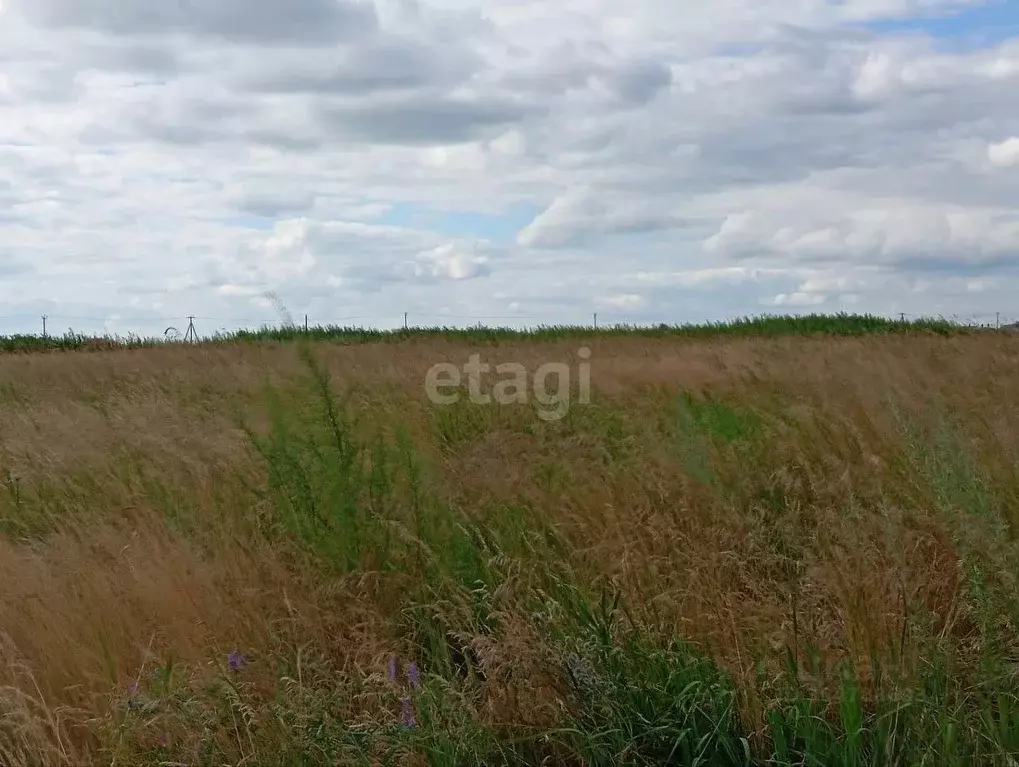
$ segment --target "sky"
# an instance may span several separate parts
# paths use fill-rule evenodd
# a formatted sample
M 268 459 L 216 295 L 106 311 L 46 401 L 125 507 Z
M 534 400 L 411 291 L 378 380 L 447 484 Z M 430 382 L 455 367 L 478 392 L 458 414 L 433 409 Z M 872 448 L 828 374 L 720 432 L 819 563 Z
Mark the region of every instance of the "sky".
M 47 330 L 157 335 L 194 317 L 199 333 L 280 322 L 273 293 L 298 322 L 374 326 L 478 324 L 518 326 L 570 323 L 660 323 L 713 321 L 766 313 L 839 312 L 1019 321 L 1019 0 L 258 0 L 0 0 L 0 334 Z

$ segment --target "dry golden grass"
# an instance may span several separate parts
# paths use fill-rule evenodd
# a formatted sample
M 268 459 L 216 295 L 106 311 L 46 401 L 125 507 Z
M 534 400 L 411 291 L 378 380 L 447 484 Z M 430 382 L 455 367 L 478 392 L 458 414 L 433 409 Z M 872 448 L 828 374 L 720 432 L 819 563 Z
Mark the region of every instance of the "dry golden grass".
M 569 570 L 586 583 L 611 582 L 651 636 L 684 636 L 725 665 L 748 690 L 756 684 L 758 655 L 780 667 L 783 648 L 854 663 L 866 696 L 875 694 L 872 660 L 880 657 L 890 678 L 912 680 L 940 646 L 963 668 L 974 669 L 983 654 L 1019 651 L 1010 616 L 992 611 L 1015 600 L 1018 405 L 1012 386 L 1019 377 L 1019 339 L 1009 336 L 917 337 L 690 341 L 619 339 L 592 342 L 593 403 L 560 422 L 541 423 L 530 408 L 490 407 L 443 416 L 424 396 L 425 371 L 438 361 L 462 365 L 473 351 L 492 363 L 515 361 L 530 367 L 572 359 L 577 343 L 514 342 L 476 348 L 445 341 L 314 348 L 363 421 L 391 434 L 404 425 L 429 472 L 428 484 L 437 501 L 472 513 L 524 504 L 556 527 L 570 546 Z M 0 510 L 0 764 L 128 763 L 166 737 L 186 751 L 201 739 L 217 739 L 225 759 L 272 764 L 271 744 L 287 729 L 267 713 L 257 737 L 236 721 L 193 733 L 183 714 L 160 714 L 147 732 L 120 725 L 127 686 L 173 655 L 195 689 L 238 647 L 254 659 L 315 657 L 317 667 L 384 675 L 387 654 L 402 651 L 400 599 L 409 576 L 378 571 L 326 576 L 299 545 L 264 535 L 266 470 L 234 416 L 241 412 L 258 431 L 268 427 L 264 382 L 287 387 L 305 372 L 293 345 L 237 346 L 15 356 L 4 359 L 0 397 L 0 471 L 11 476 Z M 563 682 L 512 592 L 530 577 L 524 563 L 502 596 L 503 632 L 468 637 L 488 671 L 483 716 L 491 723 L 553 727 L 560 719 Z M 938 489 L 910 448 L 904 422 L 935 430 L 946 412 L 999 500 L 991 513 L 964 507 L 976 489 Z M 756 413 L 768 437 L 761 444 L 702 432 L 709 445 L 697 449 L 671 409 L 683 390 Z M 270 664 L 255 662 L 245 672 L 253 696 L 270 700 L 281 676 Z M 363 690 L 346 698 L 351 718 L 372 721 L 386 707 Z M 980 561 L 985 592 L 975 596 L 969 567 Z M 746 697 L 743 716 L 755 727 L 761 701 Z M 833 676 L 809 682 L 835 698 Z

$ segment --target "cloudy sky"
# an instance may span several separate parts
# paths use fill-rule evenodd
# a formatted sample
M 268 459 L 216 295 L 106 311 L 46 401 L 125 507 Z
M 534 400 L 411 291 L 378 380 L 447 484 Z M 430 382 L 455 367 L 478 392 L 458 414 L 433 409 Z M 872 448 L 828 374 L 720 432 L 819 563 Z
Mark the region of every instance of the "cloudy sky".
M 1019 0 L 182 0 L 0 0 L 0 333 L 37 330 L 47 313 L 50 328 L 157 334 L 192 313 L 201 332 L 278 320 L 265 291 L 274 291 L 300 321 L 393 326 L 408 312 L 412 324 L 527 324 L 571 322 L 664 322 L 714 320 L 764 312 L 855 311 L 1019 318 Z

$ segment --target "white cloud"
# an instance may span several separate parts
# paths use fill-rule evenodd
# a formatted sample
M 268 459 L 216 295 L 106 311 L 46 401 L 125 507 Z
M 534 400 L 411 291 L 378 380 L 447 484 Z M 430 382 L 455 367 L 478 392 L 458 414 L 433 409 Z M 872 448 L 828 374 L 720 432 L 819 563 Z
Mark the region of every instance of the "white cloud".
M 490 273 L 487 257 L 467 250 L 462 246 L 452 243 L 448 243 L 431 249 L 418 255 L 415 271 L 415 275 L 456 280 L 467 280 L 485 276 Z
M 375 0 L 284 0 L 141 3 L 136 0 L 6 0 L 0 34 L 0 223 L 5 227 L 0 286 L 6 316 L 24 314 L 32 329 L 39 314 L 121 317 L 142 332 L 165 329 L 164 316 L 275 317 L 258 299 L 274 289 L 299 313 L 326 320 L 355 315 L 372 322 L 402 321 L 403 313 L 478 317 L 526 311 L 550 322 L 587 320 L 598 307 L 646 321 L 709 319 L 745 313 L 747 306 L 960 313 L 1009 301 L 1019 287 L 1018 138 L 1019 39 L 965 47 L 920 35 L 868 29 L 859 22 L 912 19 L 974 8 L 978 0 L 728 0 L 696 6 L 668 0 Z
M 608 190 L 600 190 L 587 186 L 571 188 L 559 196 L 517 236 L 517 244 L 526 247 L 546 247 L 555 248 L 583 244 L 611 235 L 671 228 L 681 224 L 680 218 L 655 201 L 644 196 L 615 194 Z
M 1008 207 L 970 207 L 933 202 L 917 202 L 874 195 L 864 199 L 853 194 L 821 188 L 810 190 L 759 190 L 741 197 L 738 209 L 726 216 L 718 230 L 702 243 L 707 252 L 728 258 L 790 259 L 801 262 L 850 261 L 854 263 L 907 268 L 910 264 L 925 263 L 964 267 L 1013 259 L 1019 230 L 1019 213 Z
M 244 286 L 228 284 L 222 284 L 215 291 L 220 295 L 234 297 L 251 297 L 260 296 L 260 292 L 257 288 L 250 286 Z M 270 304 L 264 304 L 267 306 Z
M 830 293 L 844 291 L 853 284 L 851 279 L 845 275 L 834 276 L 833 274 L 820 277 L 813 277 L 806 280 L 800 285 L 800 291 L 806 293 Z
M 767 303 L 777 307 L 801 308 L 808 307 L 819 307 L 826 303 L 828 299 L 824 294 L 817 294 L 799 291 L 791 294 L 779 294 L 775 296 Z
M 1002 142 L 991 144 L 988 149 L 988 159 L 995 165 L 1000 167 L 1019 166 L 1019 137 L 1012 137 Z
M 635 294 L 618 294 L 605 297 L 600 301 L 604 306 L 616 309 L 624 310 L 637 309 L 643 307 L 646 302 L 643 296 Z

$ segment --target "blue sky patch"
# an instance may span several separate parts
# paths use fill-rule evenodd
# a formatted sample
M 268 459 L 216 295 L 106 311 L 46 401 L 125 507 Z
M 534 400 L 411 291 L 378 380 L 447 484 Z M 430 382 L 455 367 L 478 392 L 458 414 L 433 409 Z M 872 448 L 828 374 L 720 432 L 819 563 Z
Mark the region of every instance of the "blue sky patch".
M 996 44 L 1011 38 L 1019 37 L 1019 0 L 989 0 L 983 4 L 958 11 L 925 18 L 911 18 L 870 22 L 863 25 L 868 29 L 887 34 L 922 34 L 957 45 L 977 47 Z
M 502 214 L 496 215 L 471 211 L 447 211 L 427 208 L 413 204 L 396 203 L 389 212 L 380 217 L 377 224 L 429 230 L 445 237 L 468 239 L 486 239 L 496 243 L 508 243 L 513 241 L 519 231 L 528 225 L 542 212 L 540 208 L 525 204 L 512 205 Z

